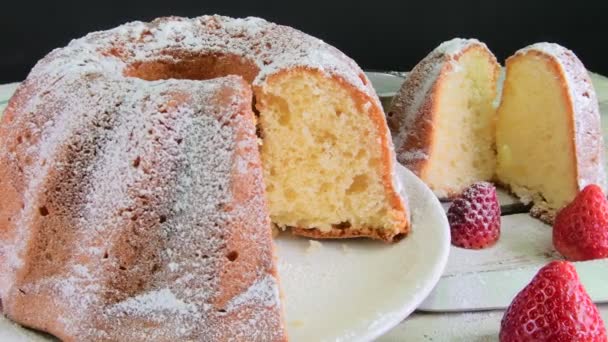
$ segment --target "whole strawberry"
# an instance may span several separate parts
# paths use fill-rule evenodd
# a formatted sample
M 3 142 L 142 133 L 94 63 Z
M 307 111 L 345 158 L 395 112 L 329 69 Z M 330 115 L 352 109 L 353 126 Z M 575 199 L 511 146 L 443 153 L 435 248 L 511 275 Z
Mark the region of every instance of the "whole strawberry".
M 553 243 L 556 250 L 569 260 L 576 261 L 588 260 L 608 257 L 608 201 L 599 186 L 595 185 L 587 185 L 576 197 L 573 202 L 566 206 L 558 213 L 554 222 L 553 233 Z
M 606 328 L 597 308 L 588 295 L 580 282 L 574 266 L 566 261 L 553 261 L 539 270 L 535 277 L 521 292 L 517 294 L 502 318 L 500 332 L 500 342 L 536 341 L 540 342 L 544 341 L 559 342 L 582 341 L 591 342 L 595 341 L 607 342 Z
M 495 186 L 487 182 L 478 182 L 466 189 L 461 196 L 454 200 L 448 211 L 447 216 L 451 230 L 451 240 L 453 245 L 470 249 L 480 249 L 491 246 L 500 238 L 500 207 L 497 198 Z

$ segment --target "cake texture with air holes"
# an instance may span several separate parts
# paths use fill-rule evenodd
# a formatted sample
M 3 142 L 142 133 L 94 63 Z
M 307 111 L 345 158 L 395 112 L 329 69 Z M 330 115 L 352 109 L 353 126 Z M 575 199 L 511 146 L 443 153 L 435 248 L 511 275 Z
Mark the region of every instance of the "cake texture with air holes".
M 391 105 L 388 115 L 389 123 L 393 132 L 398 161 L 418 175 L 434 192 L 439 198 L 452 198 L 477 181 L 491 181 L 495 172 L 496 158 L 495 153 L 495 108 L 493 104 L 496 98 L 496 85 L 500 66 L 486 45 L 474 39 L 465 39 L 455 38 L 440 45 L 421 61 L 408 76 Z
M 531 213 L 549 223 L 553 221 L 556 211 L 572 201 L 578 192 L 589 184 L 596 184 L 606 191 L 606 176 L 604 168 L 603 144 L 598 103 L 594 89 L 585 67 L 572 51 L 556 44 L 538 43 L 521 50 L 508 59 L 506 65 L 506 77 L 500 106 L 498 110 L 497 133 L 497 149 L 498 157 L 497 174 L 498 180 L 524 201 L 534 203 Z
M 11 99 L 0 125 L 0 270 L 0 295 L 3 313 L 20 324 L 50 333 L 65 341 L 100 340 L 114 341 L 239 340 L 279 341 L 286 340 L 271 235 L 271 217 L 280 227 L 291 227 L 296 234 L 332 238 L 367 236 L 391 242 L 410 232 L 409 214 L 394 180 L 393 146 L 380 103 L 367 78 L 354 61 L 324 42 L 289 27 L 273 24 L 258 18 L 233 19 L 216 15 L 189 19 L 177 17 L 160 18 L 149 23 L 132 22 L 107 31 L 95 32 L 53 51 L 39 61 Z M 318 213 L 302 210 L 302 201 L 325 203 L 343 201 Z M 292 171 L 299 168 L 310 173 L 317 171 L 317 186 L 297 184 L 307 176 Z M 317 115 L 332 124 L 344 123 L 345 128 L 360 124 L 353 133 L 342 127 L 328 127 L 306 117 Z M 290 163 L 285 175 L 270 168 L 283 158 Z M 333 156 L 312 145 L 295 146 L 311 138 L 326 150 L 333 145 Z M 291 209 L 275 199 L 281 197 L 300 199 Z M 294 138 L 284 134 L 284 128 L 299 132 Z M 302 155 L 279 155 L 286 150 Z M 309 160 L 318 162 L 316 171 Z
M 296 233 L 315 237 L 329 237 L 370 236 L 390 240 L 406 232 L 403 228 L 404 213 L 397 195 L 386 191 L 386 184 L 393 182 L 391 173 L 386 170 L 387 161 L 391 159 L 390 150 L 385 147 L 390 143 L 383 131 L 387 125 L 374 112 L 375 108 L 369 103 L 363 104 L 338 82 L 310 72 L 293 72 L 286 76 L 276 76 L 257 99 L 263 143 L 261 150 L 271 217 L 272 221 L 280 227 L 292 227 Z

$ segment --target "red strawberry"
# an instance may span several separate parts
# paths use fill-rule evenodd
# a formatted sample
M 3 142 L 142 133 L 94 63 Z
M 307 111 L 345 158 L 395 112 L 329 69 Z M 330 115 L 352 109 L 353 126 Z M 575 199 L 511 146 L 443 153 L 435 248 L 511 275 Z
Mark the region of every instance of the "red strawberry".
M 453 245 L 465 248 L 474 249 L 481 249 L 492 245 L 500 238 L 500 207 L 497 198 L 495 186 L 487 182 L 478 182 L 466 189 L 461 196 L 454 200 L 448 211 L 447 215 L 451 230 L 451 240 Z
M 576 197 L 573 202 L 562 209 L 557 215 L 554 223 L 553 232 L 553 243 L 558 252 L 568 259 L 574 261 L 588 260 L 608 257 L 608 201 L 599 186 L 595 185 L 587 185 Z
M 574 266 L 566 261 L 554 261 L 541 268 L 531 281 L 514 299 L 505 313 L 501 321 L 500 342 L 539 341 L 559 342 L 582 341 L 592 342 L 596 341 L 607 342 L 606 328 L 597 308 L 588 295 L 580 282 Z

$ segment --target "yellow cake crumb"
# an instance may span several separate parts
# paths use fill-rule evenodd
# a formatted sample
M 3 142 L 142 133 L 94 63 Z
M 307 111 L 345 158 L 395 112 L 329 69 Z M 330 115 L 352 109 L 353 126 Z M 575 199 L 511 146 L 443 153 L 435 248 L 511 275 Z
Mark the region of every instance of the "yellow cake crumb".
M 306 254 L 310 254 L 319 250 L 322 248 L 322 243 L 316 240 L 309 240 L 309 245 L 306 250 Z

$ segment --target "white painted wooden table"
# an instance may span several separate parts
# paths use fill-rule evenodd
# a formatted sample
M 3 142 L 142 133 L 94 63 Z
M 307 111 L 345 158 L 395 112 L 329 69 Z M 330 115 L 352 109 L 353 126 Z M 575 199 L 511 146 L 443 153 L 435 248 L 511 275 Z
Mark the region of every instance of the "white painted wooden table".
M 454 313 L 430 313 L 416 312 L 407 319 L 378 340 L 382 342 L 403 341 L 497 341 L 500 322 L 504 311 L 497 310 L 489 311 Z M 608 78 L 594 74 L 594 84 L 597 91 L 601 109 L 604 114 L 608 114 Z M 508 267 L 516 268 L 527 263 L 539 263 L 544 257 L 548 260 L 553 257 L 552 253 L 544 250 L 523 258 L 514 254 L 511 259 L 516 261 L 510 263 Z M 6 101 L 14 89 L 15 84 L 10 85 L 0 85 L 0 114 L 6 105 Z M 547 241 L 547 235 L 551 228 L 547 226 L 535 228 L 548 230 L 538 235 L 544 235 L 546 240 L 535 242 L 543 249 L 551 248 Z M 452 261 L 445 272 L 452 272 L 466 271 L 467 265 L 460 265 Z M 608 323 L 608 305 L 601 305 L 600 309 L 605 322 Z M 608 117 L 604 117 L 602 122 L 604 135 L 608 137 Z M 34 341 L 33 335 L 23 333 L 23 341 Z M 513 217 L 502 217 L 508 220 L 522 220 L 521 216 L 514 215 Z M 470 268 L 480 267 L 479 263 L 471 263 Z M 463 296 L 474 295 L 463 291 Z M 496 267 L 506 267 L 503 263 Z M 484 267 L 493 267 L 490 265 L 483 265 Z

